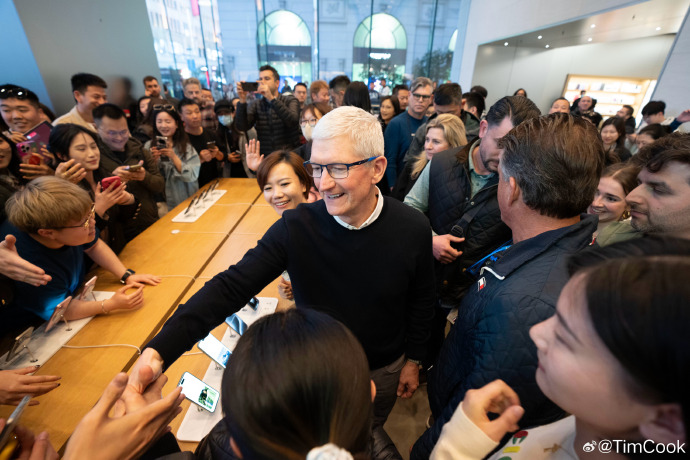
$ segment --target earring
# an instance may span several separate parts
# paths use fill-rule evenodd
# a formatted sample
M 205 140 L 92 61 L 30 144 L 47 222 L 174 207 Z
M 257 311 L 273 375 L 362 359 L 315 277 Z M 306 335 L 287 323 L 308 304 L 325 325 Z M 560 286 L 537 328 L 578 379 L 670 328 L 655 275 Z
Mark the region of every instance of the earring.
M 629 210 L 625 210 L 621 217 L 621 221 L 628 219 L 630 216 L 630 212 Z

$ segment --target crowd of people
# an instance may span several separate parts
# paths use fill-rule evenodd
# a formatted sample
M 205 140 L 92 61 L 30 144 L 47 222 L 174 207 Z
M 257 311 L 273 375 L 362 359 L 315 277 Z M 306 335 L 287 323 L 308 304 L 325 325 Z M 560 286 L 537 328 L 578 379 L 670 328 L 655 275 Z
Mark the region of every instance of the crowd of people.
M 65 458 L 191 458 L 398 459 L 402 456 L 383 426 L 398 398 L 410 398 L 426 379 L 431 416 L 421 438 L 408 440 L 411 459 L 585 458 L 600 441 L 618 439 L 623 447 L 611 456 L 652 451 L 682 453 L 690 428 L 690 403 L 686 397 L 690 292 L 683 281 L 690 269 L 690 134 L 675 131 L 690 119 L 690 109 L 667 119 L 663 101 L 650 101 L 641 110 L 643 122 L 636 126 L 633 107 L 625 105 L 609 119 L 595 111 L 597 101 L 585 93 L 572 102 L 559 96 L 545 116 L 521 88 L 486 108 L 487 89 L 477 85 L 465 93 L 457 82 L 436 83 L 423 76 L 389 89 L 384 79 L 376 87 L 341 76 L 281 91 L 278 71 L 262 65 L 257 82 L 237 82 L 234 97 L 219 100 L 195 78 L 185 79 L 180 100 L 164 94 L 155 76 L 144 77 L 145 96 L 117 104 L 107 102 L 107 83 L 96 75 L 80 73 L 71 78 L 75 107 L 56 119 L 31 90 L 15 84 L 0 85 L 0 213 L 1 333 L 4 347 L 25 328 L 48 320 L 59 303 L 79 290 L 89 269 L 97 264 L 119 278 L 124 287 L 106 301 L 72 300 L 68 320 L 138 308 L 144 304 L 144 285 L 158 285 L 160 278 L 124 266 L 117 255 L 127 243 L 206 184 L 222 177 L 253 178 L 280 218 L 239 262 L 217 275 L 177 310 L 145 348 L 128 375 L 117 375 L 76 429 L 65 450 Z M 241 336 L 224 374 L 221 392 L 224 417 L 193 453 L 181 453 L 167 427 L 180 410 L 180 389 L 162 397 L 166 368 L 279 276 L 279 293 L 297 307 L 258 320 Z M 39 396 L 58 387 L 60 376 L 33 375 L 35 368 L 0 371 L 0 404 L 17 404 L 24 395 Z M 21 458 L 57 458 L 44 432 L 36 437 L 21 426 L 16 432 Z M 36 129 L 47 124 L 50 136 L 37 141 Z M 379 113 L 373 113 L 371 95 L 376 92 Z

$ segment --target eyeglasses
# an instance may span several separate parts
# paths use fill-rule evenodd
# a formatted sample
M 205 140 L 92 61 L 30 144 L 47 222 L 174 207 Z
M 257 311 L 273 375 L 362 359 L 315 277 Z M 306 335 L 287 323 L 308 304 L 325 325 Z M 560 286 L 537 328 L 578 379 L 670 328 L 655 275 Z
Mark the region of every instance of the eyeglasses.
M 318 121 L 315 117 L 311 119 L 306 120 L 302 120 L 301 119 L 300 124 L 302 128 L 306 127 L 307 123 L 312 127 L 314 127 Z
M 348 177 L 350 168 L 356 166 L 368 163 L 377 158 L 379 156 L 374 156 L 367 159 L 351 163 L 334 163 L 325 165 L 317 164 L 308 161 L 303 163 L 306 170 L 309 175 L 314 178 L 318 178 L 322 177 L 323 168 L 327 169 L 329 175 L 334 179 L 342 179 Z
M 412 93 L 412 95 L 415 99 L 424 101 L 428 100 L 433 96 L 431 95 L 425 95 L 416 93 Z
M 153 106 L 153 110 L 159 111 L 160 110 L 172 111 L 176 111 L 175 107 L 173 105 L 169 104 L 157 104 Z
M 83 228 L 86 230 L 88 230 L 90 223 L 91 218 L 93 218 L 95 214 L 95 204 L 93 204 L 93 205 L 90 212 L 88 216 L 84 222 L 78 225 L 74 226 L 57 227 L 54 229 L 59 229 L 78 228 Z
M 125 130 L 121 131 L 106 131 L 105 134 L 109 137 L 129 137 L 129 130 Z

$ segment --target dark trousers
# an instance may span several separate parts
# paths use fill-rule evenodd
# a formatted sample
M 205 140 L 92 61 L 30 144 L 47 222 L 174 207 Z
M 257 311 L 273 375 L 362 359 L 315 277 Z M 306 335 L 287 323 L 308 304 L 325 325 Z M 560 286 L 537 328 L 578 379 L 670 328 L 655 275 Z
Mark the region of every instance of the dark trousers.
M 393 408 L 397 399 L 397 391 L 401 370 L 405 362 L 404 355 L 392 363 L 384 367 L 370 371 L 370 377 L 374 381 L 376 388 L 376 396 L 374 402 L 374 417 L 372 425 L 372 435 L 373 441 L 372 458 L 378 460 L 402 459 L 401 456 L 393 442 L 383 428 L 388 416 Z

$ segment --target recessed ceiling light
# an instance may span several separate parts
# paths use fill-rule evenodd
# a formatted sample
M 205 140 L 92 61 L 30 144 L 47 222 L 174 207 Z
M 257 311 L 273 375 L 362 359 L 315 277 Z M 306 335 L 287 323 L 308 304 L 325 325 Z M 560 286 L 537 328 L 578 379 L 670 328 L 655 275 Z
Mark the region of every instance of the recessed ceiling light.
M 546 46 L 545 44 L 545 48 L 549 49 L 547 48 L 551 47 L 547 44 Z
M 508 46 L 509 44 L 510 43 L 506 42 L 505 41 L 504 46 Z
M 542 35 L 540 35 L 536 38 L 541 39 L 542 39 Z
M 661 29 L 661 27 L 656 27 L 656 31 L 662 30 Z
M 589 42 L 591 42 L 593 39 L 591 37 L 586 40 Z
M 591 24 L 590 27 L 590 28 L 594 28 L 597 26 L 595 24 Z

